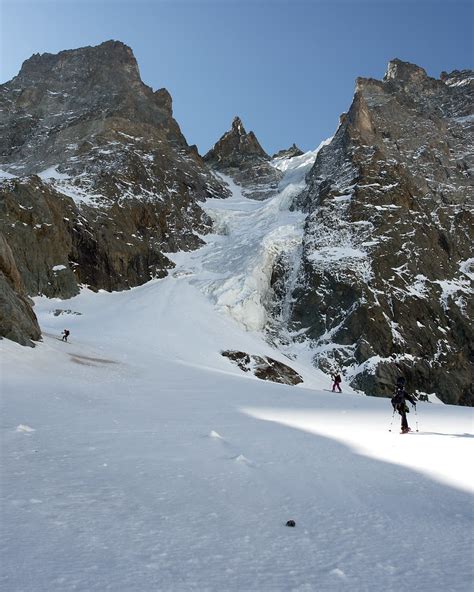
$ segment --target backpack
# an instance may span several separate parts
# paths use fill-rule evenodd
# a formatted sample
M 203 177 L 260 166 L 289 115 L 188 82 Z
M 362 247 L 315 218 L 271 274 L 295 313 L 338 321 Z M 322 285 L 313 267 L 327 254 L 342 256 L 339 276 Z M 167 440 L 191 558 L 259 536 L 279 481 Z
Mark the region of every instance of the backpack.
M 397 388 L 394 396 L 392 397 L 391 402 L 394 410 L 400 412 L 404 408 L 405 413 L 409 413 L 409 409 L 405 401 L 405 394 L 403 388 Z

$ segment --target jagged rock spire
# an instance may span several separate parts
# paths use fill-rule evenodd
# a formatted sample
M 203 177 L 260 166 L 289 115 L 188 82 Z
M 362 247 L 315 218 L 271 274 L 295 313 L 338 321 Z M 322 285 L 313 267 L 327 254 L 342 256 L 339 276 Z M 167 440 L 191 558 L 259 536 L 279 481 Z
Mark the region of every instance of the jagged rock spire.
M 282 173 L 270 164 L 270 157 L 263 149 L 253 131 L 247 132 L 240 118 L 237 116 L 233 119 L 231 129 L 223 135 L 209 152 L 203 158 L 211 168 L 231 176 L 235 182 L 244 188 L 244 194 L 254 199 L 264 199 L 273 193 L 276 189 Z
M 245 129 L 241 120 L 239 116 L 235 116 L 232 122 L 232 131 L 234 131 L 242 135 L 245 135 L 246 133 Z
M 239 167 L 243 160 L 258 158 L 268 160 L 270 159 L 269 155 L 264 151 L 255 135 L 253 131 L 247 133 L 241 120 L 237 115 L 232 122 L 231 129 L 223 135 L 209 152 L 204 156 L 204 160 L 216 168 L 231 167 Z

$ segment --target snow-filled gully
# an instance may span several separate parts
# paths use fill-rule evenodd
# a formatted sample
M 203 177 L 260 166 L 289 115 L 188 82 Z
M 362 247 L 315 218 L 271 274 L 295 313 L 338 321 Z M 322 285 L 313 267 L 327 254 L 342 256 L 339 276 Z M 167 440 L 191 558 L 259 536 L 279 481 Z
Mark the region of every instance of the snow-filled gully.
M 184 253 L 168 255 L 178 264 L 176 275 L 194 276 L 190 281 L 200 287 L 220 311 L 228 314 L 249 330 L 262 331 L 268 322 L 265 302 L 269 290 L 273 265 L 278 255 L 283 252 L 288 255 L 299 250 L 303 232 L 304 213 L 290 210 L 293 198 L 304 189 L 305 176 L 314 162 L 318 150 L 277 164 L 285 168 L 285 175 L 275 196 L 264 201 L 251 200 L 244 197 L 239 187 L 228 177 L 221 175 L 233 191 L 229 199 L 214 199 L 206 201 L 205 210 L 213 220 L 217 234 L 205 237 L 206 246 L 190 254 Z

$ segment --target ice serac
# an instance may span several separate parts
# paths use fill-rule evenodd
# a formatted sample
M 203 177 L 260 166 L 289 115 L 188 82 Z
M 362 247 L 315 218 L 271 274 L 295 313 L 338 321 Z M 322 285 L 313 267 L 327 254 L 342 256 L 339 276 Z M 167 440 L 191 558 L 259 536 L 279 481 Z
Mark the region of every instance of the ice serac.
M 271 165 L 269 155 L 264 151 L 253 131 L 247 133 L 239 117 L 235 117 L 232 123 L 231 130 L 225 133 L 204 157 L 204 161 L 213 169 L 229 176 L 241 187 L 245 196 L 252 199 L 265 199 L 275 193 L 282 175 L 280 171 Z
M 117 290 L 141 284 L 152 278 L 165 276 L 172 264 L 163 253 L 197 248 L 202 242 L 198 235 L 210 231 L 210 221 L 198 203 L 209 197 L 225 197 L 229 191 L 209 170 L 193 146 L 189 146 L 172 114 L 172 98 L 166 89 L 154 91 L 141 81 L 137 63 L 130 48 L 118 41 L 108 41 L 98 46 L 64 51 L 57 54 L 37 54 L 25 61 L 19 74 L 9 82 L 0 86 L 0 169 L 4 172 L 0 188 L 0 226 L 12 250 L 27 293 L 66 297 L 78 292 L 78 284 L 87 284 L 96 289 Z
M 325 369 L 343 366 L 346 378 L 354 386 L 374 395 L 389 395 L 397 375 L 404 374 L 412 388 L 425 393 L 435 392 L 447 403 L 473 404 L 472 378 L 473 332 L 472 280 L 474 271 L 471 247 L 473 236 L 472 210 L 474 195 L 472 178 L 474 135 L 474 83 L 472 70 L 445 74 L 439 80 L 429 77 L 421 67 L 393 59 L 383 80 L 358 78 L 352 106 L 343 118 L 333 140 L 320 151 L 307 178 L 307 188 L 299 198 L 299 205 L 307 211 L 301 264 L 297 281 L 285 284 L 294 287 L 282 296 L 285 274 L 282 269 L 275 279 L 276 293 L 291 302 L 291 329 L 304 333 L 313 345 L 316 364 Z

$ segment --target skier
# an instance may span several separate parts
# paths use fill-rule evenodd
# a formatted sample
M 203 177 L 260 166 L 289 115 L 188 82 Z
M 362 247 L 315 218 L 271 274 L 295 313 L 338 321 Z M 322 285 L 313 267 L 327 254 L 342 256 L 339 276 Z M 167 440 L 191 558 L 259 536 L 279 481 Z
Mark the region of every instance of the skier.
M 405 379 L 402 377 L 397 378 L 397 384 L 395 393 L 391 400 L 392 405 L 395 411 L 397 411 L 401 416 L 401 433 L 403 434 L 407 433 L 411 431 L 408 425 L 406 413 L 410 411 L 406 403 L 406 400 L 410 401 L 415 408 L 416 406 L 416 398 L 408 394 L 404 387 L 405 383 Z
M 336 387 L 341 394 L 342 391 L 340 387 L 340 384 L 342 380 L 339 372 L 337 372 L 332 375 L 333 382 L 332 391 L 333 392 L 335 392 Z
M 68 337 L 70 333 L 70 331 L 66 329 L 65 329 L 62 334 L 62 341 L 67 342 Z

